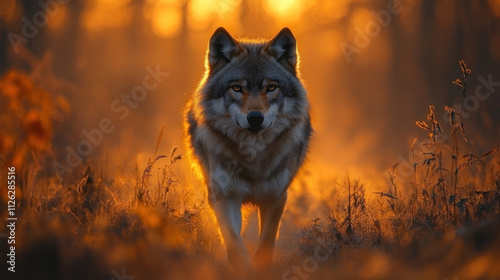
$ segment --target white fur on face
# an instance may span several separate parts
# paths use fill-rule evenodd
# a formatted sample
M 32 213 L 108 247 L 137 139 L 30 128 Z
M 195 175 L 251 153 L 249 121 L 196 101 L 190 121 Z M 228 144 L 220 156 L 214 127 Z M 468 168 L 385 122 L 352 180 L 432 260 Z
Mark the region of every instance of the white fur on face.
M 272 104 L 269 108 L 269 109 L 264 115 L 264 122 L 262 123 L 262 127 L 266 128 L 271 126 L 273 124 L 278 112 L 278 105 L 274 104 Z
M 231 104 L 229 108 L 230 114 L 234 122 L 239 126 L 245 129 L 249 128 L 250 125 L 249 124 L 247 120 L 247 114 L 243 113 L 240 108 L 237 104 L 233 103 L 234 104 Z

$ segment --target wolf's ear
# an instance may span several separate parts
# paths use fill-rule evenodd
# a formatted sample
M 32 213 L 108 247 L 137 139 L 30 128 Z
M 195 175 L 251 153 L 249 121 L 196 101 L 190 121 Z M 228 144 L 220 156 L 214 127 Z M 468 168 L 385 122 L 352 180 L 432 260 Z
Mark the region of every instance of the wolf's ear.
M 267 50 L 269 54 L 275 57 L 277 61 L 281 64 L 288 70 L 294 74 L 296 73 L 297 61 L 296 44 L 296 40 L 289 28 L 285 27 L 272 39 L 267 47 Z
M 237 41 L 229 34 L 227 30 L 220 26 L 213 34 L 210 39 L 207 57 L 208 67 L 210 71 L 216 71 L 220 69 L 230 61 L 233 57 L 238 55 L 241 51 L 241 48 Z

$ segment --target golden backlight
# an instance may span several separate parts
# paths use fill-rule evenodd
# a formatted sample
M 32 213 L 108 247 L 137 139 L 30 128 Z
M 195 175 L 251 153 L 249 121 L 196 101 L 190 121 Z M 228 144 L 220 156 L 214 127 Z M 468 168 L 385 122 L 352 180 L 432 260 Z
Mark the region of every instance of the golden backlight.
M 19 176 L 23 186 L 17 193 L 19 202 L 35 213 L 52 215 L 48 230 L 67 237 L 84 235 L 82 246 L 96 251 L 113 264 L 145 261 L 133 267 L 151 274 L 137 275 L 136 279 L 154 279 L 155 272 L 167 279 L 182 279 L 175 269 L 192 271 L 193 278 L 219 279 L 225 269 L 213 268 L 207 260 L 225 261 L 218 230 L 208 207 L 200 172 L 190 165 L 185 154 L 182 111 L 189 97 L 205 73 L 204 65 L 208 41 L 214 30 L 223 25 L 235 38 L 271 38 L 284 27 L 289 27 L 297 40 L 300 57 L 300 73 L 309 95 L 315 132 L 305 165 L 291 186 L 278 243 L 279 272 L 289 270 L 287 255 L 295 256 L 293 264 L 301 264 L 313 251 L 297 253 L 315 236 L 342 247 L 347 258 L 323 262 L 325 276 L 308 279 L 323 279 L 339 271 L 339 278 L 387 279 L 402 278 L 445 279 L 486 279 L 499 256 L 494 252 L 468 254 L 468 241 L 459 238 L 473 238 L 479 227 L 460 229 L 461 221 L 449 218 L 464 212 L 478 220 L 498 210 L 498 204 L 481 204 L 500 195 L 500 164 L 497 147 L 500 142 L 498 83 L 500 76 L 500 0 L 469 1 L 307 0 L 71 0 L 62 5 L 28 36 L 23 35 L 25 19 L 32 23 L 35 12 L 43 10 L 36 1 L 0 0 L 0 71 L 0 165 L 7 163 L 23 169 Z M 67 161 L 68 149 L 76 150 L 79 143 L 87 139 L 83 132 L 99 128 L 102 119 L 110 119 L 115 130 L 103 134 L 102 142 L 92 146 L 92 151 L 60 178 L 56 176 L 51 163 Z M 444 236 L 436 248 L 421 240 L 426 250 L 420 257 L 436 260 L 435 266 L 410 257 L 408 262 L 384 249 L 421 247 L 415 238 L 421 232 L 435 230 Z M 458 61 L 464 59 L 472 70 L 467 87 L 468 103 L 462 108 L 466 142 L 461 137 L 460 125 L 451 128 L 445 106 L 459 110 L 463 88 L 450 82 L 463 77 Z M 438 150 L 429 150 L 429 131 L 418 128 L 414 121 L 425 120 L 431 103 L 435 105 L 436 118 L 448 137 Z M 243 210 L 247 217 L 244 236 L 250 251 L 257 245 L 258 219 L 254 207 Z M 167 75 L 144 93 L 139 102 L 129 98 L 143 84 L 145 75 L 157 70 Z M 37 235 L 31 228 L 45 228 L 35 214 L 31 215 L 19 238 Z M 431 168 L 437 160 L 427 158 L 440 153 L 448 160 L 456 157 L 458 164 L 447 161 L 437 170 Z M 454 136 L 458 139 L 459 155 L 451 155 Z M 118 266 L 106 270 L 102 279 L 118 278 L 108 270 L 122 268 Z M 14 33 L 24 38 L 15 45 L 10 36 Z M 157 272 L 156 256 L 166 270 Z M 185 156 L 176 161 L 170 147 L 178 147 L 174 154 Z M 440 215 L 447 216 L 432 224 L 428 221 Z M 305 279 L 284 277 L 280 274 L 271 279 Z M 63 257 L 78 253 L 61 250 Z M 0 195 L 0 207 L 6 198 L 4 191 Z M 451 170 L 458 166 L 457 180 Z M 157 253 L 166 248 L 170 255 Z M 126 243 L 115 236 L 125 236 Z M 350 233 L 351 214 L 354 225 Z

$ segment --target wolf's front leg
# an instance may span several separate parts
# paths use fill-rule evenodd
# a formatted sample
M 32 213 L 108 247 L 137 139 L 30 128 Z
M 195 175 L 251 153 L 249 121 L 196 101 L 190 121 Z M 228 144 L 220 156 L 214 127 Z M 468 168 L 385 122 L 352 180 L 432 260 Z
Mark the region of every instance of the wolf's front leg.
M 226 247 L 229 260 L 238 273 L 243 273 L 248 271 L 252 268 L 249 255 L 244 243 L 240 235 L 241 231 L 242 223 L 241 209 L 242 205 L 242 199 L 238 191 L 238 187 L 243 188 L 235 177 L 230 175 L 219 167 L 215 171 L 211 172 L 211 176 L 209 192 L 209 202 L 216 216 Z
M 282 214 L 287 200 L 287 193 L 286 191 L 277 199 L 271 198 L 259 204 L 260 238 L 258 247 L 254 257 L 254 263 L 257 268 L 266 268 L 272 264 L 273 252 Z
M 241 207 L 242 203 L 240 201 L 223 198 L 220 198 L 212 203 L 212 207 L 215 213 L 226 247 L 229 260 L 237 272 L 244 272 L 251 269 L 251 265 L 249 255 L 244 243 L 240 235 L 242 219 L 241 216 Z

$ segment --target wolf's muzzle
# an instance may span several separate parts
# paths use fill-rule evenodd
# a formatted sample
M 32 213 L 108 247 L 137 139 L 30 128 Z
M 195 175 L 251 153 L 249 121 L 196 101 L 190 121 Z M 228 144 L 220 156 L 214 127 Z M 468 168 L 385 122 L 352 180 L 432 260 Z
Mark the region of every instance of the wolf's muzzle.
M 264 116 L 262 112 L 256 111 L 250 111 L 247 116 L 247 120 L 250 125 L 249 130 L 258 132 L 261 128 L 260 126 L 261 126 L 264 120 Z

